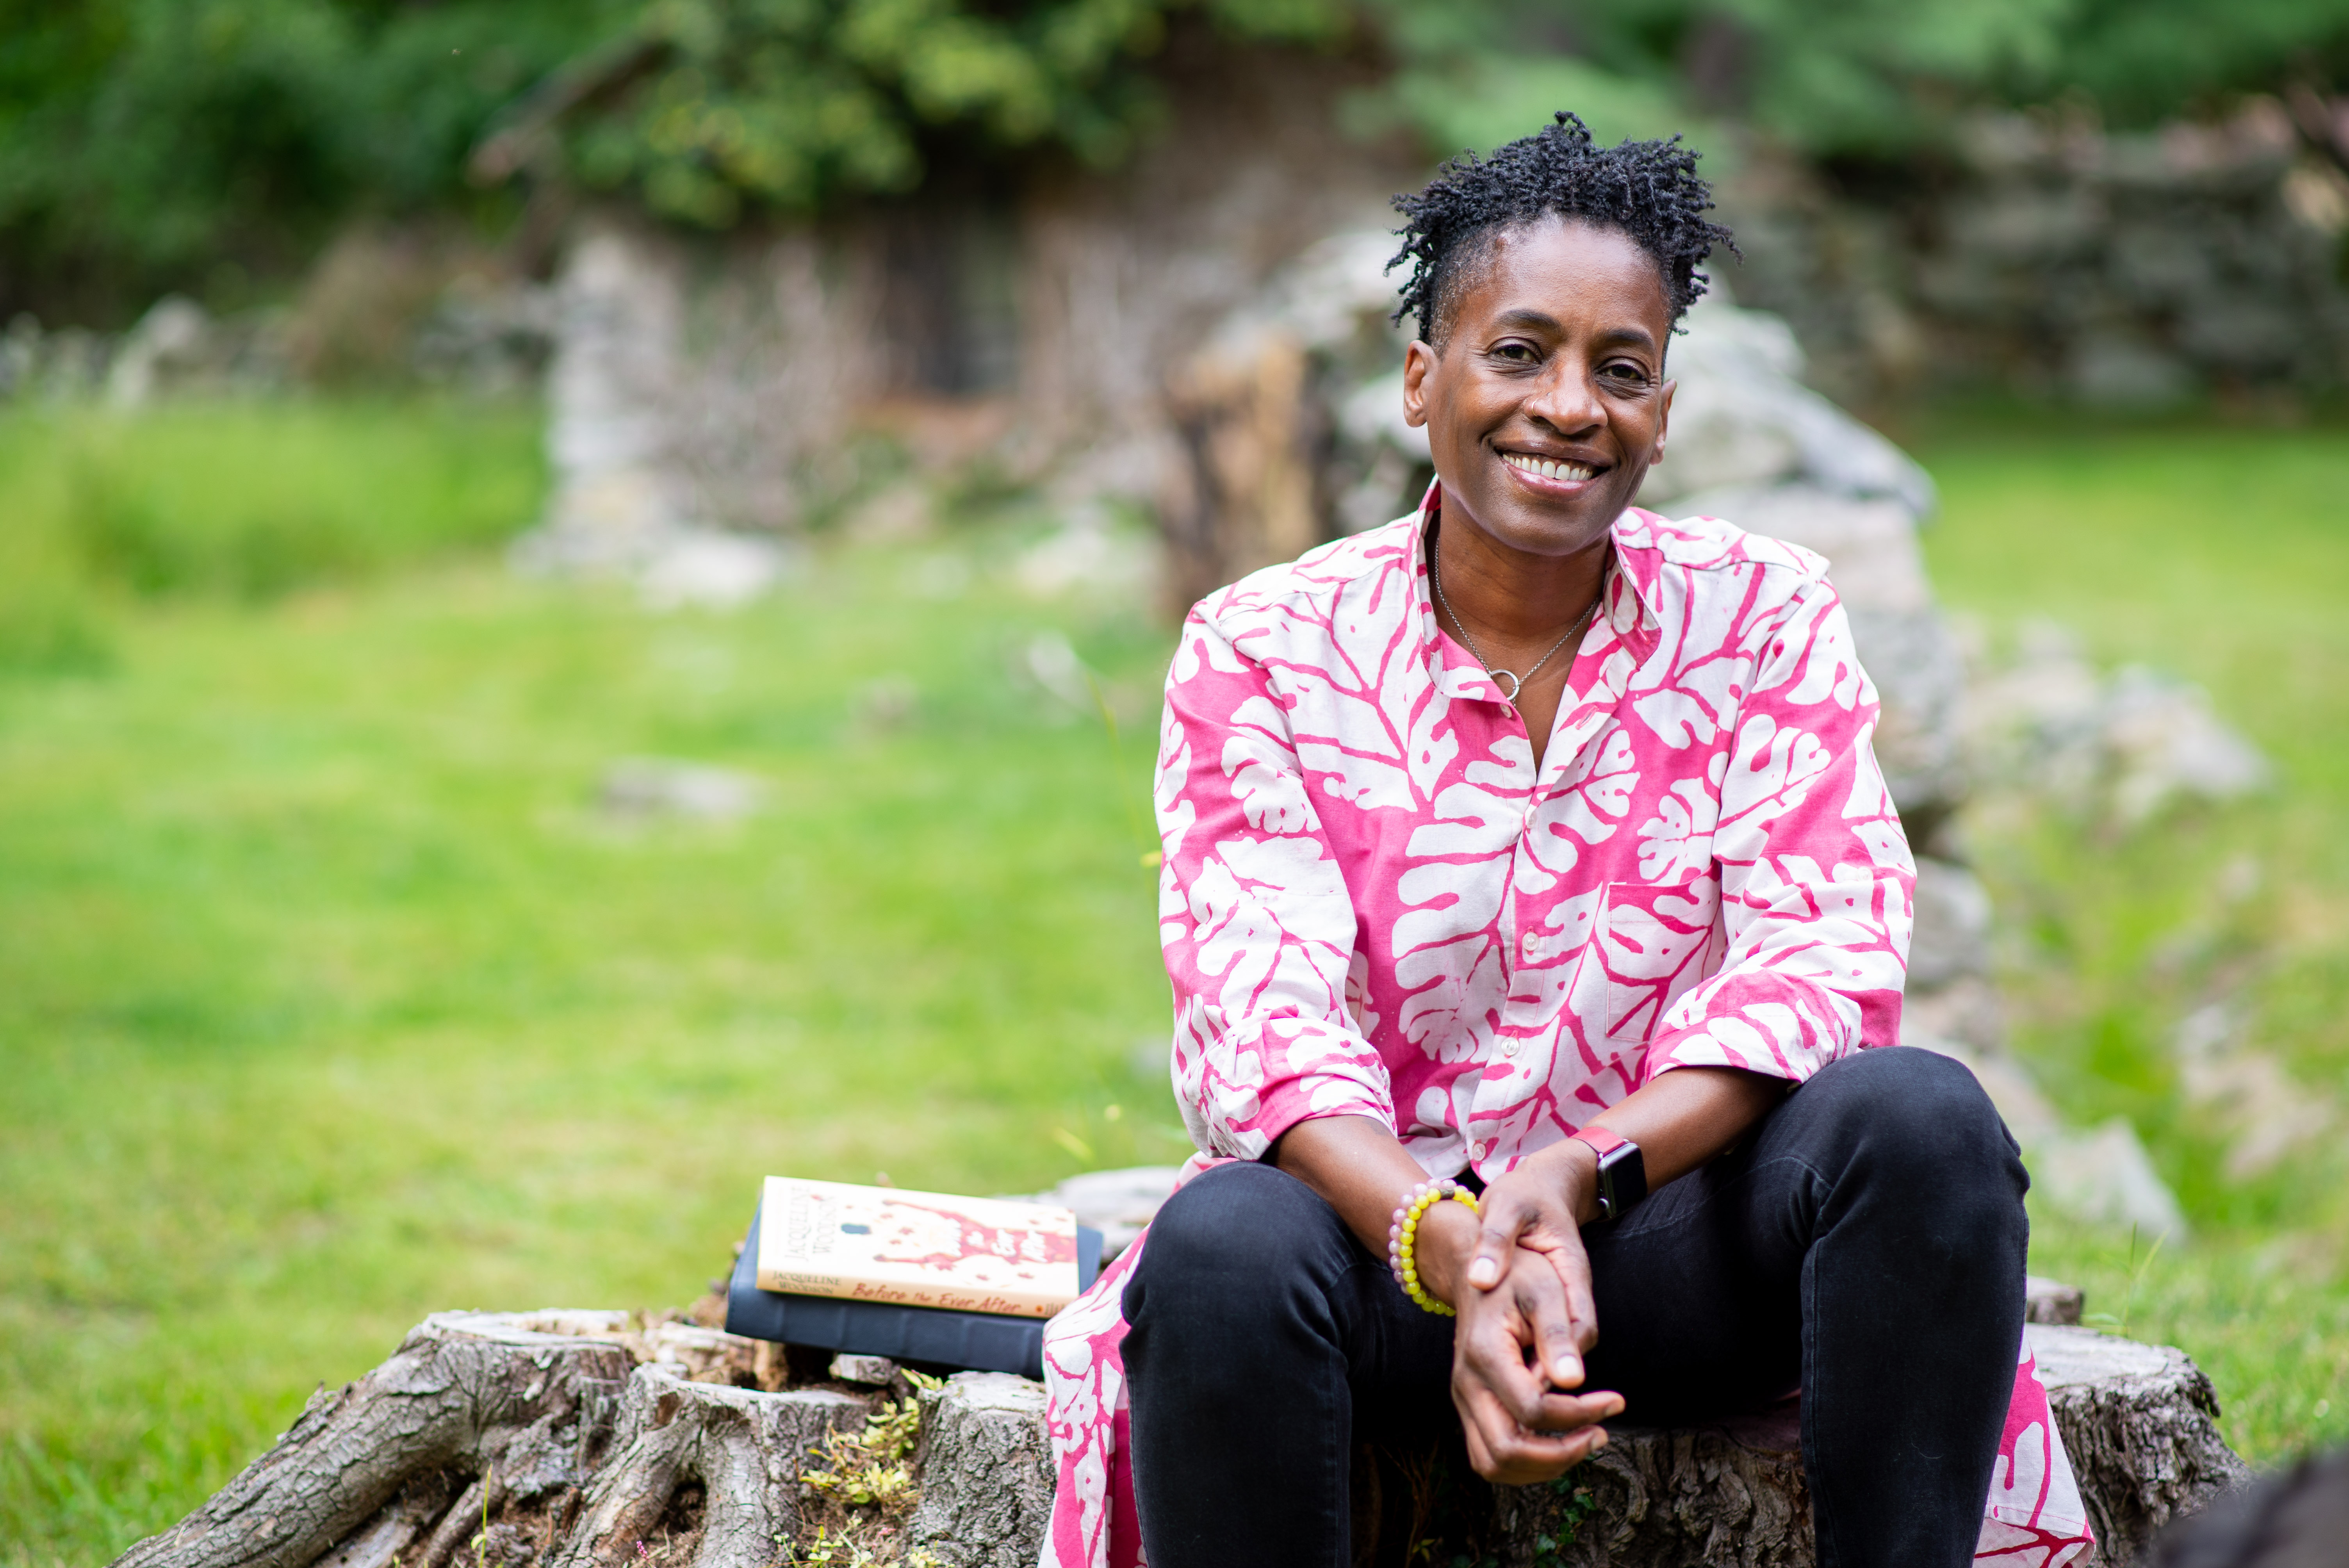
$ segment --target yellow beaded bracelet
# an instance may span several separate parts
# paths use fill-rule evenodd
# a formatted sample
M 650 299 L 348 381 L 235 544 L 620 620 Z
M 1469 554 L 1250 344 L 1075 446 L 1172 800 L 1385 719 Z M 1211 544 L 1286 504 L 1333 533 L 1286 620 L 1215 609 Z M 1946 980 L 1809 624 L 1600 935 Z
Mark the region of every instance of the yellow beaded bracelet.
M 1476 1196 L 1453 1180 L 1446 1178 L 1423 1181 L 1409 1191 L 1394 1212 L 1390 1230 L 1389 1251 L 1391 1272 L 1408 1297 L 1425 1311 L 1441 1315 L 1454 1315 L 1455 1309 L 1429 1295 L 1420 1282 L 1415 1261 L 1416 1230 L 1424 1212 L 1436 1202 L 1451 1198 L 1466 1205 L 1473 1213 L 1479 1212 Z

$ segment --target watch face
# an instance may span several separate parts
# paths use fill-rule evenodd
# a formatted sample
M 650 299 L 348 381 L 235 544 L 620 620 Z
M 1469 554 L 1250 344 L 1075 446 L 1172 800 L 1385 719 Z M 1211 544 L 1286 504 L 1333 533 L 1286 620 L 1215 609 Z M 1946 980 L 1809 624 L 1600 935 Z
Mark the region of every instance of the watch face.
M 1643 1158 L 1637 1145 L 1625 1140 L 1610 1149 L 1596 1162 L 1602 1217 L 1612 1221 L 1646 1195 Z

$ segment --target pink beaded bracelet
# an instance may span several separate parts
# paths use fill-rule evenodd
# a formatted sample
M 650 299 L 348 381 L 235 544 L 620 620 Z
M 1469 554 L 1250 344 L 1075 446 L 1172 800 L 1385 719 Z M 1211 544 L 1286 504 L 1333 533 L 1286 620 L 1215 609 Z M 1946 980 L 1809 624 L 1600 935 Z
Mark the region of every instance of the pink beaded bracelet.
M 1415 1259 L 1416 1230 L 1426 1209 L 1447 1198 L 1464 1203 L 1474 1214 L 1479 1212 L 1475 1196 L 1451 1178 L 1425 1180 L 1410 1190 L 1395 1210 L 1390 1228 L 1389 1253 L 1391 1269 L 1399 1286 L 1423 1310 L 1442 1315 L 1454 1315 L 1454 1308 L 1430 1295 L 1420 1283 Z

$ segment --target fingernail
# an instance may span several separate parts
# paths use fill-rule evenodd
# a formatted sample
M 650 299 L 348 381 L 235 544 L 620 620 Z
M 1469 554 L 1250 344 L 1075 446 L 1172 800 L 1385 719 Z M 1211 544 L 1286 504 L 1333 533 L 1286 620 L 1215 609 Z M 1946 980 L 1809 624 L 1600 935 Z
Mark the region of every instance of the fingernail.
M 1563 1357 L 1557 1362 L 1553 1376 L 1554 1380 L 1562 1386 L 1573 1386 L 1580 1381 L 1583 1370 L 1582 1365 L 1577 1357 Z
M 1489 1287 L 1497 1282 L 1499 1273 L 1497 1264 L 1491 1257 L 1480 1256 L 1473 1261 L 1468 1271 L 1468 1277 L 1471 1284 L 1480 1287 Z

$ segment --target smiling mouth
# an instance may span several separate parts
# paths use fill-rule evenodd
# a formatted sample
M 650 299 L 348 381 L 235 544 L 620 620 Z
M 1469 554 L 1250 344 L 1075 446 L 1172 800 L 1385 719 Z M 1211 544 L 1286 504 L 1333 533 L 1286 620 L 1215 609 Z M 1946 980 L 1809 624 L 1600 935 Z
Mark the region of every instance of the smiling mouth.
M 1578 482 L 1592 479 L 1598 470 L 1590 467 L 1568 461 L 1546 459 L 1525 453 L 1505 452 L 1500 455 L 1506 463 L 1528 477 L 1560 482 Z

